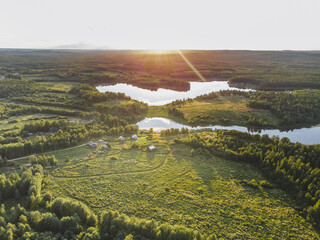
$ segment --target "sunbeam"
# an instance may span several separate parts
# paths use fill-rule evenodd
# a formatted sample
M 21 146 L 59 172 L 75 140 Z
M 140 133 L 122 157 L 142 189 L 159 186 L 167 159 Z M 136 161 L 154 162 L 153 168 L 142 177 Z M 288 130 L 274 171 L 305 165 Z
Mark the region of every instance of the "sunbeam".
M 206 81 L 206 80 L 201 74 L 192 64 L 183 54 L 178 48 L 177 51 L 185 62 L 187 63 L 194 72 L 202 81 Z

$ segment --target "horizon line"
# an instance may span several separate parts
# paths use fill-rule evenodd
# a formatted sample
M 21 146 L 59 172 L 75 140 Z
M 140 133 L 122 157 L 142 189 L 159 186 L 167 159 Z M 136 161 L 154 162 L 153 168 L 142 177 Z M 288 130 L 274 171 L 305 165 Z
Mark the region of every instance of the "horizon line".
M 53 48 L 55 47 L 47 48 L 40 48 L 24 47 L 26 48 L 18 47 L 0 47 L 0 50 L 59 50 L 59 51 L 63 50 L 67 50 L 88 51 L 169 51 L 174 51 L 179 50 L 184 51 L 188 50 L 189 51 L 279 51 L 277 52 L 284 51 L 295 51 L 312 52 L 319 51 L 320 53 L 320 49 L 231 49 L 225 48 L 217 49 L 211 48 L 213 49 L 199 49 L 195 48 L 167 49 L 151 49 L 145 48 L 147 49 L 139 48 L 134 49 L 132 48 Z

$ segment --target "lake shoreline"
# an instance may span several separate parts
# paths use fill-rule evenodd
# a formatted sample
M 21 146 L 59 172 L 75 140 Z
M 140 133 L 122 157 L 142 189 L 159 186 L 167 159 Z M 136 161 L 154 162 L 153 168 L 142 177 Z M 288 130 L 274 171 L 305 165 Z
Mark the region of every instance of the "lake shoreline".
M 168 118 L 158 117 L 153 117 L 149 118 L 148 117 L 137 123 L 140 130 L 148 130 L 152 128 L 155 132 L 172 128 L 177 128 L 179 129 L 186 128 L 190 130 L 203 130 L 208 129 L 212 130 L 216 129 L 229 130 L 234 130 L 243 132 L 247 132 L 251 134 L 257 134 L 262 135 L 266 134 L 270 137 L 274 136 L 278 136 L 281 138 L 286 137 L 292 142 L 299 142 L 303 144 L 309 145 L 316 144 L 320 144 L 320 139 L 317 137 L 320 136 L 320 125 L 316 125 L 311 127 L 304 127 L 286 131 L 282 131 L 278 129 L 262 129 L 239 126 L 232 125 L 234 126 L 211 125 L 205 126 L 196 126 L 194 127 L 179 123 L 173 120 Z

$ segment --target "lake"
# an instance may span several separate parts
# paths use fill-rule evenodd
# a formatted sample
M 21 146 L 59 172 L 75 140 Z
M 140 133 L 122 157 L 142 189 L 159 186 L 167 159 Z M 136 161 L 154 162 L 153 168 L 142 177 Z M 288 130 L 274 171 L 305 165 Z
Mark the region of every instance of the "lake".
M 277 129 L 272 129 L 262 130 L 259 132 L 252 132 L 255 134 L 261 134 L 259 135 L 268 134 L 270 137 L 275 135 L 281 138 L 285 137 L 289 138 L 291 142 L 299 142 L 303 144 L 320 144 L 320 125 L 317 125 L 310 128 L 304 128 L 296 129 L 288 131 L 281 131 Z M 244 132 L 248 132 L 252 133 L 247 127 L 235 126 L 222 126 L 218 125 L 203 127 L 193 127 L 186 125 L 181 124 L 174 121 L 170 119 L 158 117 L 151 118 L 147 118 L 137 123 L 140 129 L 148 129 L 153 128 L 154 131 L 160 131 L 166 129 L 172 128 L 176 128 L 180 129 L 184 127 L 185 128 L 196 130 L 205 129 L 209 129 L 207 128 L 214 129 L 235 130 Z
M 194 98 L 201 95 L 206 94 L 213 92 L 217 92 L 223 90 L 235 90 L 248 91 L 251 89 L 242 89 L 229 86 L 227 81 L 213 81 L 209 82 L 190 82 L 190 89 L 187 91 L 178 91 L 167 89 L 160 88 L 155 91 L 150 90 L 137 87 L 129 84 L 119 83 L 114 85 L 100 86 L 95 87 L 101 92 L 110 92 L 123 93 L 133 99 L 147 103 L 149 105 L 162 105 L 167 104 L 175 100 L 180 100 L 190 98 Z
M 178 91 L 160 88 L 155 91 L 144 89 L 128 84 L 119 83 L 114 85 L 102 86 L 95 87 L 101 92 L 114 92 L 123 93 L 133 99 L 147 103 L 150 105 L 162 105 L 167 104 L 175 100 L 181 99 L 194 98 L 201 95 L 224 90 L 235 90 L 248 91 L 251 89 L 241 89 L 229 86 L 227 81 L 213 81 L 209 82 L 190 82 L 190 89 L 187 91 Z M 281 131 L 278 129 L 272 129 L 262 130 L 259 132 L 253 132 L 262 135 L 267 133 L 270 137 L 274 135 L 281 137 L 279 138 L 285 137 L 289 138 L 291 142 L 299 142 L 305 144 L 320 144 L 320 125 L 309 128 L 304 128 L 287 131 Z M 160 131 L 164 129 L 173 128 L 177 128 L 181 129 L 183 127 L 196 130 L 208 128 L 213 129 L 238 130 L 239 131 L 252 133 L 247 127 L 235 126 L 222 126 L 218 125 L 203 127 L 193 127 L 181 124 L 169 119 L 157 117 L 153 118 L 147 118 L 137 123 L 140 129 L 148 129 L 152 128 L 156 131 Z

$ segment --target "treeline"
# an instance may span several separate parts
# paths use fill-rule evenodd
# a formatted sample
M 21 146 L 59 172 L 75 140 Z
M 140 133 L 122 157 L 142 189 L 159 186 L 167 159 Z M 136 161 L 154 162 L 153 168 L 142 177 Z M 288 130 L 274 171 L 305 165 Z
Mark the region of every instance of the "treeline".
M 148 105 L 145 103 L 132 100 L 128 97 L 121 93 L 115 93 L 111 92 L 101 93 L 95 88 L 87 84 L 80 84 L 71 90 L 70 92 L 76 95 L 84 101 L 85 101 L 85 104 L 92 105 L 94 104 L 94 109 L 103 114 L 109 114 L 118 116 L 123 117 L 128 119 L 128 117 L 132 118 L 131 121 L 136 121 L 136 116 L 141 115 L 146 113 L 148 109 Z M 109 105 L 102 103 L 108 101 L 119 101 L 119 104 Z
M 185 127 L 181 128 L 181 130 L 177 129 L 178 128 L 173 128 L 162 130 L 160 132 L 161 136 L 166 136 L 175 135 L 189 133 L 189 129 L 187 128 L 183 128 Z
M 108 115 L 103 115 L 96 121 L 91 121 L 84 125 L 72 125 L 68 126 L 64 129 L 60 129 L 56 132 L 48 135 L 38 136 L 32 141 L 19 139 L 15 142 L 13 142 L 6 144 L 0 144 L 0 159 L 4 163 L 7 159 L 11 159 L 30 155 L 36 153 L 42 153 L 46 151 L 53 150 L 75 146 L 81 143 L 90 138 L 95 138 L 107 135 L 112 135 L 126 133 L 133 133 L 138 131 L 137 125 L 128 124 L 126 121 L 118 119 L 116 116 Z
M 35 93 L 35 94 L 24 96 L 11 97 L 10 99 L 18 103 L 38 105 L 39 106 L 43 105 L 61 108 L 74 109 L 83 110 L 87 110 L 87 106 L 84 101 L 76 97 L 70 98 L 56 94 L 51 93 L 46 95 L 42 93 L 39 94 Z
M 256 108 L 267 109 L 277 116 L 282 119 L 281 124 L 283 125 L 306 124 L 310 124 L 314 123 L 320 119 L 320 90 L 297 90 L 295 91 L 286 91 L 280 92 L 262 91 L 252 92 L 250 98 L 247 103 L 248 107 Z
M 3 203 L 1 206 L 0 213 L 0 239 L 12 240 L 15 239 L 100 239 L 97 227 L 98 223 L 98 218 L 86 205 L 72 200 L 57 198 L 53 200 L 50 193 L 41 194 L 41 188 L 43 184 L 47 180 L 42 168 L 39 164 L 34 167 L 24 171 L 21 174 L 13 173 L 7 178 L 2 173 L 0 176 L 0 192 L 1 202 L 9 199 L 25 203 L 24 206 L 17 205 L 13 207 L 8 211 Z
M 179 77 L 170 78 L 162 76 L 160 78 L 157 76 L 149 75 L 149 73 L 146 77 L 144 72 L 144 76 L 140 76 L 136 74 L 131 78 L 126 81 L 125 82 L 141 88 L 147 89 L 153 91 L 155 91 L 159 89 L 159 88 L 163 88 L 178 91 L 189 91 L 190 89 L 190 85 L 189 80 L 191 79 L 176 79 Z M 193 78 L 194 77 L 194 73 L 192 73 Z
M 18 79 L 4 79 L 0 80 L 0 98 L 4 98 L 20 96 L 29 95 L 40 90 L 40 88 L 38 84 L 34 81 L 30 80 Z
M 36 153 L 41 153 L 45 151 L 51 150 L 55 150 L 61 148 L 65 148 L 77 145 L 82 142 L 91 135 L 97 134 L 93 131 L 91 132 L 87 130 L 85 126 L 70 126 L 64 130 L 60 129 L 56 133 L 52 133 L 48 136 L 37 136 L 34 141 L 24 140 L 20 142 L 0 145 L 0 156 L 4 159 L 10 159 L 30 155 Z
M 99 225 L 100 229 L 101 239 L 123 239 L 127 240 L 131 239 L 160 240 L 210 240 L 218 239 L 213 234 L 209 236 L 202 235 L 197 231 L 192 230 L 182 226 L 176 225 L 172 225 L 165 223 L 161 225 L 154 221 L 150 220 L 138 219 L 134 217 L 129 217 L 123 214 L 118 214 L 120 213 L 112 211 L 102 212 Z
M 2 203 L 6 200 L 11 199 L 20 200 L 18 201 L 24 200 L 26 207 L 31 208 L 36 205 L 40 205 L 40 204 L 44 205 L 44 203 L 40 197 L 41 189 L 42 182 L 44 177 L 43 168 L 39 165 L 35 165 L 35 166 L 24 171 L 20 175 L 16 172 L 9 174 L 11 175 L 7 178 L 4 174 L 0 174 L 0 199 Z
M 268 134 L 262 136 L 234 131 L 215 130 L 216 137 L 206 137 L 196 133 L 192 134 L 185 138 L 176 140 L 176 142 L 187 144 L 195 148 L 205 149 L 216 155 L 233 160 L 248 162 L 256 166 L 269 176 L 271 180 L 283 189 L 294 196 L 298 196 L 306 218 L 318 226 L 320 225 L 320 145 L 305 145 L 298 143 L 291 143 L 288 138 L 282 138 L 281 140 L 277 137 L 269 138 Z
M 236 76 L 238 77 L 233 77 L 229 79 L 228 84 L 231 86 L 236 86 L 238 87 L 242 85 L 259 85 L 259 81 L 256 80 L 256 79 L 248 77 L 242 76 Z
M 18 116 L 28 114 L 41 113 L 50 114 L 54 114 L 64 116 L 79 116 L 86 115 L 86 113 L 82 111 L 62 108 L 49 107 L 45 107 L 41 106 L 41 107 L 26 105 L 10 103 L 5 103 L 7 104 L 1 104 L 0 107 L 0 119 L 4 119 L 9 117 L 12 116 Z M 1 108 L 3 109 L 1 112 Z
M 30 123 L 24 125 L 22 129 L 22 131 L 30 133 L 34 133 L 43 131 L 46 132 L 52 131 L 56 131 L 60 128 L 64 128 L 71 123 L 69 121 L 65 119 L 60 119 L 58 120 L 45 120 L 33 121 Z
M 136 101 L 125 101 L 118 104 L 112 106 L 103 104 L 104 103 L 97 104 L 95 105 L 95 109 L 99 112 L 101 113 L 114 115 L 124 117 L 126 118 L 130 117 L 134 117 L 138 115 L 141 115 L 146 113 L 148 109 L 148 105 L 144 103 Z
M 232 76 L 229 80 L 229 85 L 235 87 L 253 87 L 260 90 L 281 90 L 304 89 L 308 88 L 313 89 L 319 89 L 320 85 L 319 78 L 318 79 L 319 74 L 318 70 L 309 68 L 305 66 L 293 67 L 289 68 L 284 64 L 281 69 L 264 69 L 260 67 L 255 71 L 238 73 Z
M 234 95 L 248 97 L 250 96 L 251 92 L 247 92 L 238 90 L 224 90 L 217 92 L 213 92 L 196 97 L 195 100 L 197 100 L 201 101 L 213 99 L 223 96 L 229 96 Z
M 105 74 L 100 71 L 108 71 L 108 67 L 106 70 L 105 68 L 92 66 L 93 67 L 87 67 L 84 69 L 76 70 L 70 69 L 67 73 L 63 73 L 55 72 L 53 75 L 61 81 L 69 81 L 81 83 L 86 84 L 96 85 L 97 84 L 114 84 L 117 82 L 118 78 L 117 76 L 112 76 Z
M 31 164 L 39 164 L 44 167 L 49 165 L 52 166 L 56 165 L 58 162 L 54 155 L 49 156 L 45 155 L 35 156 L 37 155 L 31 155 L 29 159 Z
M 108 239 L 121 240 L 211 240 L 216 239 L 215 235 L 206 236 L 195 231 L 182 226 L 158 223 L 153 220 L 145 220 L 127 216 L 114 211 L 103 211 L 99 218 L 92 210 L 82 203 L 74 200 L 62 198 L 53 198 L 49 192 L 42 194 L 42 187 L 49 179 L 39 164 L 27 170 L 24 170 L 21 174 L 13 173 L 7 178 L 4 174 L 0 174 L 0 193 L 1 201 L 7 200 L 11 200 L 11 203 L 18 201 L 26 204 L 22 205 L 14 205 L 10 210 L 2 203 L 0 210 L 0 239 L 10 240 L 17 239 L 30 239 L 34 240 L 51 239 L 106 240 Z
M 77 95 L 79 98 L 83 100 L 88 104 L 98 103 L 106 101 L 117 100 L 130 100 L 130 98 L 126 96 L 122 93 L 116 93 L 110 92 L 102 93 L 92 86 L 88 84 L 80 84 L 69 91 L 71 92 L 69 93 Z

